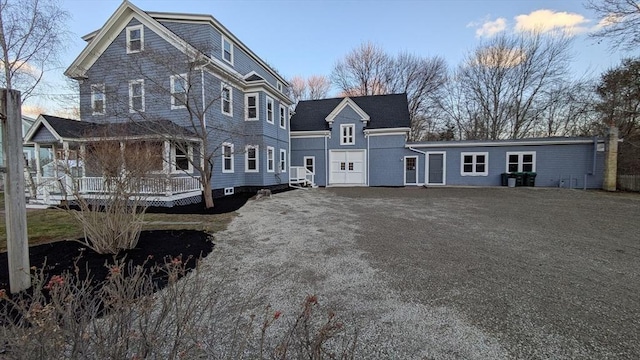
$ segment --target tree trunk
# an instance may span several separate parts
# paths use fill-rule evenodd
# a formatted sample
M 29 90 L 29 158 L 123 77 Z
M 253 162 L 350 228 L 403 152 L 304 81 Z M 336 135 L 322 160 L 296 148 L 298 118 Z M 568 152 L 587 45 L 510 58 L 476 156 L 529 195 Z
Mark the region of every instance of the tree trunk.
M 204 195 L 205 207 L 207 209 L 213 208 L 214 204 L 212 192 L 210 181 L 204 181 L 203 188 Z

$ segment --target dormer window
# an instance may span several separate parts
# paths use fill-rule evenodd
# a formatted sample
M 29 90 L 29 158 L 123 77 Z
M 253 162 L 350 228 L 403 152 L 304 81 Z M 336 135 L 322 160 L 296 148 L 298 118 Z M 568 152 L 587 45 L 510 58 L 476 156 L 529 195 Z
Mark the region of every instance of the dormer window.
M 229 63 L 233 65 L 233 45 L 227 38 L 223 36 L 222 39 L 222 58 Z
M 282 93 L 283 91 L 283 87 L 282 83 L 278 81 L 277 83 L 277 87 L 276 85 L 278 91 Z
M 144 31 L 143 25 L 138 25 L 132 26 L 126 28 L 127 53 L 136 53 L 144 50 Z
M 343 124 L 341 125 L 340 126 L 340 145 L 353 145 L 355 144 L 354 137 L 354 128 L 355 128 L 354 124 Z

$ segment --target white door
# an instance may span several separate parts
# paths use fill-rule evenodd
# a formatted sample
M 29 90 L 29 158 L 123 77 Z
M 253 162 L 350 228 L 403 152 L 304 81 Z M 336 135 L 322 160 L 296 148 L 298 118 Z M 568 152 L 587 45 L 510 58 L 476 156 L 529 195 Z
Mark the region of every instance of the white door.
M 330 151 L 330 177 L 329 181 L 330 185 L 362 185 L 366 184 L 365 157 L 365 150 L 356 150 L 354 151 Z

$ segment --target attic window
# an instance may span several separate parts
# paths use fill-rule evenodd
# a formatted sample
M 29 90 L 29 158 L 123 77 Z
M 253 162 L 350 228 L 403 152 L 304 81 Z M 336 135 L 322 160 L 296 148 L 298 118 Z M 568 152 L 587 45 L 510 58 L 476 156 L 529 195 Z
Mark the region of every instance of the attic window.
M 224 60 L 231 64 L 233 64 L 233 45 L 227 38 L 223 36 L 222 39 L 222 56 Z
M 131 26 L 126 28 L 127 47 L 127 53 L 136 53 L 144 50 L 144 32 L 143 25 L 137 25 L 135 26 Z

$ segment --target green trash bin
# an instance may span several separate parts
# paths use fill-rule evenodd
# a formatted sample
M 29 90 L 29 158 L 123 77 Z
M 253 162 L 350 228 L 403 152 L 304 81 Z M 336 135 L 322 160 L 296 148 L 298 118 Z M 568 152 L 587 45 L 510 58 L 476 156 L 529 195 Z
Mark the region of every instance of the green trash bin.
M 524 176 L 524 186 L 531 187 L 535 187 L 535 179 L 537 174 L 534 172 L 526 172 Z
M 508 179 L 510 174 L 506 173 L 502 173 L 501 176 L 501 185 L 503 186 L 507 186 L 508 184 Z
M 515 177 L 516 181 L 516 187 L 525 186 L 525 180 L 524 182 L 525 174 L 521 172 L 516 172 L 514 173 L 510 173 Z

